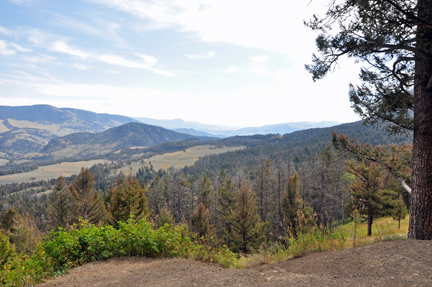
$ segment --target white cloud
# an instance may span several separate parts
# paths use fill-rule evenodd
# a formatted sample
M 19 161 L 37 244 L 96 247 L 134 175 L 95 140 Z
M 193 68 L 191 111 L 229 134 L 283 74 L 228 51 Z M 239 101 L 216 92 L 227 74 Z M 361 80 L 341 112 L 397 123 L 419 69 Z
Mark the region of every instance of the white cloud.
M 27 48 L 25 48 L 17 44 L 13 43 L 9 43 L 10 47 L 11 46 L 20 52 L 32 52 L 32 50 Z
M 8 49 L 6 42 L 5 42 L 2 40 L 0 40 L 0 55 L 4 55 L 4 56 L 8 55 L 12 55 L 16 54 L 16 51 L 14 50 Z
M 190 59 L 204 59 L 213 57 L 216 53 L 214 51 L 210 51 L 204 54 L 196 54 L 194 55 L 190 54 L 186 54 L 184 55 Z
M 87 34 L 92 35 L 98 36 L 109 40 L 117 42 L 121 46 L 125 46 L 125 41 L 118 35 L 121 31 L 121 26 L 117 23 L 96 18 L 91 18 L 92 25 L 83 22 L 74 18 L 59 14 L 55 13 L 51 13 L 54 17 L 54 21 L 50 24 L 57 26 L 61 25 L 65 27 L 71 28 L 76 31 Z
M 309 59 L 314 47 L 315 34 L 303 26 L 303 21 L 310 19 L 313 13 L 319 13 L 326 8 L 322 1 L 293 1 L 279 0 L 257 1 L 235 0 L 208 0 L 204 2 L 200 0 L 143 1 L 117 0 L 88 0 L 104 4 L 108 6 L 131 14 L 140 18 L 145 29 L 149 30 L 166 29 L 170 28 L 183 32 L 194 32 L 201 40 L 211 42 L 225 42 L 237 45 L 279 52 L 290 55 L 295 60 Z
M 0 55 L 12 55 L 16 54 L 17 51 L 22 52 L 30 52 L 33 50 L 25 48 L 17 44 L 13 43 L 8 43 L 2 40 L 0 40 Z
M 239 72 L 239 69 L 234 67 L 229 67 L 227 70 L 228 73 L 235 73 Z
M 90 54 L 78 49 L 73 48 L 63 41 L 59 41 L 56 41 L 49 46 L 48 49 L 55 52 L 63 53 L 79 57 L 80 58 L 85 59 L 89 57 L 91 55 Z
M 136 53 L 134 54 L 144 61 L 138 61 L 124 58 L 120 56 L 107 54 L 101 54 L 92 52 L 88 52 L 78 48 L 73 47 L 67 43 L 67 41 L 64 37 L 60 37 L 45 33 L 35 29 L 30 29 L 28 32 L 30 42 L 39 47 L 47 48 L 47 50 L 78 57 L 87 61 L 97 61 L 113 65 L 131 68 L 144 69 L 160 75 L 169 77 L 174 76 L 174 73 L 161 69 L 156 68 L 155 66 L 158 61 L 155 57 L 143 54 Z
M 44 63 L 51 62 L 56 60 L 56 58 L 52 56 L 44 54 L 39 54 L 32 56 L 28 56 L 26 55 L 21 57 L 21 59 L 27 62 L 37 63 Z
M 7 34 L 11 34 L 11 31 L 8 31 L 10 30 L 4 27 L 0 26 L 0 33 Z

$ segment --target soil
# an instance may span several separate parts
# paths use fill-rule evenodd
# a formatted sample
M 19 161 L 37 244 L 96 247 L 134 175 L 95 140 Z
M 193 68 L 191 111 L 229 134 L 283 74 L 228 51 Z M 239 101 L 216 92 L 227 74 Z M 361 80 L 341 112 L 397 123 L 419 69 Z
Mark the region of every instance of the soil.
M 183 259 L 115 258 L 107 261 L 91 263 L 73 270 L 67 274 L 48 281 L 38 286 L 225 286 L 371 286 L 432 286 L 432 241 L 422 241 L 400 240 L 379 243 L 351 249 L 322 252 L 316 252 L 300 257 L 274 264 L 267 264 L 242 270 L 224 269 L 218 265 Z

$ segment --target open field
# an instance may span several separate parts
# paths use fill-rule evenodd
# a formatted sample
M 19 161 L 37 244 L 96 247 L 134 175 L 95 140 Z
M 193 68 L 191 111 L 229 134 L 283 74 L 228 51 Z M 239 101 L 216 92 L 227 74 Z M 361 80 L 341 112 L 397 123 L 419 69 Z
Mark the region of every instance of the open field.
M 2 120 L 0 120 L 0 133 L 1 133 L 9 131 L 9 128 L 8 128 L 4 125 L 4 121 Z
M 207 155 L 224 153 L 241 149 L 245 147 L 228 147 L 216 148 L 216 146 L 208 145 L 202 145 L 200 146 L 193 147 L 183 151 L 181 151 L 159 155 L 154 156 L 149 159 L 138 161 L 124 167 L 120 170 L 127 175 L 134 174 L 138 171 L 138 169 L 144 166 L 149 166 L 150 162 L 156 170 L 162 169 L 166 169 L 172 166 L 176 168 L 182 168 L 188 165 L 192 165 L 201 157 Z
M 48 180 L 52 178 L 56 178 L 60 176 L 70 176 L 74 174 L 79 174 L 81 167 L 90 167 L 96 164 L 107 162 L 106 160 L 93 160 L 91 161 L 68 162 L 64 162 L 57 164 L 39 167 L 38 169 L 29 172 L 0 176 L 0 184 L 9 184 L 15 182 L 19 183 L 23 182 L 27 182 L 44 180 Z
M 0 157 L 0 166 L 6 165 L 9 161 L 8 159 L 1 159 Z
M 401 220 L 401 225 L 399 230 L 398 225 L 398 221 L 393 219 L 392 217 L 383 217 L 374 219 L 372 226 L 372 236 L 367 237 L 367 221 L 359 222 L 359 225 L 357 227 L 357 232 L 356 245 L 359 246 L 371 243 L 375 241 L 380 241 L 387 237 L 387 238 L 396 235 L 402 238 L 406 238 L 408 232 L 409 222 L 409 215 L 407 215 L 405 219 Z M 354 224 L 352 221 L 348 223 L 339 227 L 338 227 L 348 238 L 346 244 L 348 248 L 353 245 Z

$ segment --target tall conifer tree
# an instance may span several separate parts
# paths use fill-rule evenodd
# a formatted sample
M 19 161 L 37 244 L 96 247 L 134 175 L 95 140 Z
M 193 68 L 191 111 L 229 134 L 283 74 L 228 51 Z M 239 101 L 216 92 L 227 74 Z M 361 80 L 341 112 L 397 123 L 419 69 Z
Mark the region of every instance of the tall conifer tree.
M 243 182 L 240 189 L 234 209 L 231 207 L 225 219 L 230 229 L 226 230 L 227 240 L 233 251 L 244 253 L 250 253 L 260 249 L 266 238 L 265 235 L 267 223 L 262 223 L 257 210 L 257 206 L 247 183 Z
M 83 167 L 81 171 L 75 180 L 75 182 L 68 187 L 71 194 L 72 202 L 72 213 L 74 216 L 74 220 L 78 220 L 79 217 L 87 221 L 92 224 L 97 224 L 102 219 L 105 214 L 105 208 L 103 204 L 102 197 L 103 196 L 93 189 L 94 183 L 94 179 L 89 169 Z

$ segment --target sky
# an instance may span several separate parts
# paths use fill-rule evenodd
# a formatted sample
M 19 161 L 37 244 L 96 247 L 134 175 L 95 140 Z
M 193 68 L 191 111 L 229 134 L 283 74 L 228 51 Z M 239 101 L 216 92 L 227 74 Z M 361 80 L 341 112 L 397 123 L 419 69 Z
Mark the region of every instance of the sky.
M 1 0 L 0 5 L 0 105 L 15 106 L 41 104 L 82 109 L 97 112 L 160 119 L 180 119 L 218 125 L 243 127 L 302 121 L 329 121 L 350 122 L 358 120 L 350 106 L 348 95 L 348 84 L 357 82 L 359 69 L 351 60 L 344 60 L 324 79 L 314 83 L 310 74 L 305 70 L 304 65 L 311 63 L 311 57 L 316 50 L 314 41 L 317 35 L 304 26 L 303 21 L 311 18 L 313 14 L 323 14 L 326 8 L 324 0 L 303 1 L 271 0 L 264 1 L 228 0 L 76 0 L 70 1 L 48 0 Z

